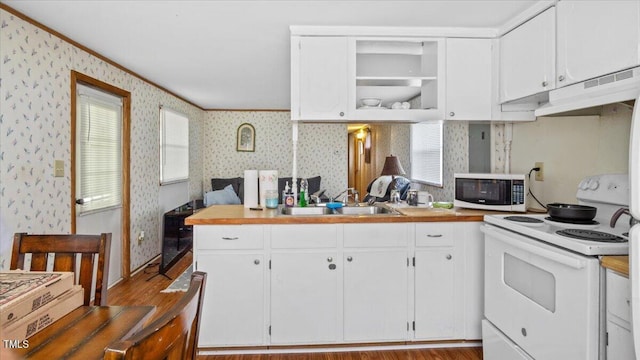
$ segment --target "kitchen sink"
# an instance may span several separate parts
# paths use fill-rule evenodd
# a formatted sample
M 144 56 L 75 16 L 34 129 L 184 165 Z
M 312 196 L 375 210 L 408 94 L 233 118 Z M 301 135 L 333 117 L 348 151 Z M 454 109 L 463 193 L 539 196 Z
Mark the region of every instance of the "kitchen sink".
M 335 209 L 331 209 L 324 206 L 309 206 L 307 207 L 282 207 L 280 210 L 280 214 L 285 215 L 299 216 L 320 215 L 365 215 L 388 214 L 399 214 L 392 209 L 379 206 L 347 206 Z
M 349 206 L 347 207 L 343 207 L 335 210 L 337 214 L 348 215 L 365 215 L 386 214 L 398 214 L 394 210 L 387 208 L 379 206 Z
M 308 206 L 310 207 L 281 207 L 281 214 L 286 215 L 324 215 L 333 214 L 333 210 L 325 207 Z

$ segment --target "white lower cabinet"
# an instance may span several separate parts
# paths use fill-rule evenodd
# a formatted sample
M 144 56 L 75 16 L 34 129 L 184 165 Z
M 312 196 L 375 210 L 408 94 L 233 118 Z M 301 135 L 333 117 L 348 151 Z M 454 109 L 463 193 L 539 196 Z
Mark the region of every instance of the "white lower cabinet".
M 400 341 L 408 339 L 408 239 L 408 224 L 347 224 L 344 228 L 344 243 L 343 266 L 344 270 L 343 287 L 343 322 L 344 342 Z
M 607 359 L 627 359 L 631 360 L 636 359 L 634 347 L 631 323 L 631 309 L 630 305 L 631 293 L 629 278 L 608 269 L 606 272 L 606 305 L 607 309 L 606 313 L 607 345 Z
M 332 343 L 337 341 L 338 307 L 337 292 L 338 288 L 337 255 L 336 251 L 311 251 L 306 250 L 282 253 L 274 251 L 271 256 L 271 344 L 293 344 Z
M 241 226 L 194 226 L 194 253 L 195 269 L 208 273 L 202 309 L 198 346 L 203 347 L 247 345 L 251 346 L 264 345 L 266 341 L 265 313 L 266 275 L 265 271 L 266 267 L 263 233 L 264 227 L 260 225 L 246 225 Z
M 467 246 L 465 242 L 482 240 L 476 223 L 443 222 L 436 223 L 297 224 L 259 225 L 198 225 L 194 227 L 194 257 L 197 270 L 208 272 L 199 341 L 201 347 L 327 344 L 438 340 L 478 339 L 483 284 L 476 275 L 482 272 L 480 259 L 482 246 L 478 244 Z
M 415 262 L 415 309 L 414 338 L 420 340 L 459 339 L 463 337 L 463 327 L 464 303 L 461 291 L 463 285 L 461 252 L 456 240 L 453 223 L 418 223 L 416 227 L 415 235 L 416 239 Z

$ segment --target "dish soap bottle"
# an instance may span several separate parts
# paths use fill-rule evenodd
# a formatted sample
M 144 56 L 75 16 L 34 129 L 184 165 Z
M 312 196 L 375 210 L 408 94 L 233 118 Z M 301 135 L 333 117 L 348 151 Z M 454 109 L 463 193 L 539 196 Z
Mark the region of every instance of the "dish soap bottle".
M 299 206 L 302 207 L 306 207 L 308 203 L 307 198 L 308 187 L 307 180 L 303 178 L 303 179 L 300 180 L 300 187 L 299 202 Z
M 293 193 L 287 181 L 283 193 L 283 202 L 286 208 L 287 207 L 293 207 L 295 204 L 295 199 L 293 195 Z

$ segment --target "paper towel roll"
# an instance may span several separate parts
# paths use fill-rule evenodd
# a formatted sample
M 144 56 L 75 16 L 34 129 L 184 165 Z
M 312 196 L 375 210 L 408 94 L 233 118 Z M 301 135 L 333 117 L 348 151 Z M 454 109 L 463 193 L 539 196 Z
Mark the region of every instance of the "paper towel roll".
M 246 208 L 258 206 L 258 170 L 244 170 L 244 198 L 243 203 Z
M 278 174 L 277 170 L 259 170 L 259 185 L 260 201 L 260 205 L 264 207 L 265 205 L 265 190 L 278 190 Z

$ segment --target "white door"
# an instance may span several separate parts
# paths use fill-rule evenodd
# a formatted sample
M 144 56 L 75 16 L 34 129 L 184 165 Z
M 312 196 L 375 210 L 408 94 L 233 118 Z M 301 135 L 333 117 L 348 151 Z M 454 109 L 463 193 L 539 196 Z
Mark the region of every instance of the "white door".
M 415 256 L 415 339 L 455 339 L 456 327 L 456 319 L 455 312 L 464 310 L 456 308 L 455 289 L 456 282 L 455 273 L 455 256 L 453 247 L 441 248 L 417 249 Z
M 446 94 L 446 120 L 491 120 L 492 110 L 492 39 L 452 39 L 446 40 Z
M 558 86 L 563 86 L 632 67 L 640 64 L 640 1 L 559 1 L 557 5 L 557 50 L 557 64 Z
M 344 298 L 344 341 L 377 341 L 406 340 L 408 332 L 407 325 L 408 292 L 407 285 L 407 249 L 386 250 L 352 250 L 345 252 L 343 260 L 344 274 L 343 294 Z
M 112 234 L 108 280 L 108 284 L 112 285 L 122 277 L 122 238 L 121 233 L 122 225 L 122 144 L 123 110 L 121 97 L 81 85 L 77 85 L 77 101 L 75 143 L 72 150 L 75 154 L 76 213 L 75 224 L 76 234 L 97 234 L 105 232 Z
M 347 37 L 293 37 L 292 42 L 292 120 L 344 120 L 347 116 L 347 72 L 348 46 Z
M 214 254 L 202 254 L 197 256 L 198 270 L 208 273 L 205 295 L 202 311 L 201 328 L 199 342 L 199 346 L 232 346 L 243 345 L 247 346 L 264 345 L 266 332 L 264 310 L 265 283 L 264 278 L 265 265 L 263 253 L 241 252 Z
M 291 252 L 273 252 L 271 260 L 271 323 L 270 327 L 272 344 L 290 344 L 331 343 L 337 341 L 338 313 L 338 266 L 337 253 L 333 251 L 307 251 L 302 250 Z
M 536 94 L 551 89 L 555 88 L 555 8 L 550 8 L 500 38 L 500 103 Z

